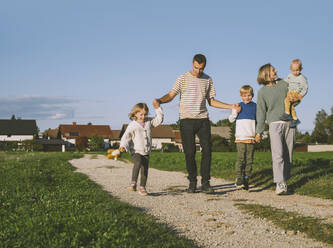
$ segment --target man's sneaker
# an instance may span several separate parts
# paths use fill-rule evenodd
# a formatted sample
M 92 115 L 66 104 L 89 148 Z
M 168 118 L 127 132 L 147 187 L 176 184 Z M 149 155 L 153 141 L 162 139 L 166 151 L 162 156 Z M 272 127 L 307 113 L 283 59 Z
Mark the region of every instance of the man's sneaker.
M 284 112 L 282 116 L 281 115 L 280 120 L 284 121 L 288 121 L 293 120 L 292 116 L 291 115 Z
M 135 182 L 131 182 L 130 187 L 129 185 L 128 190 L 132 191 L 136 191 L 136 183 Z
M 249 180 L 247 176 L 245 176 L 243 180 L 243 183 L 242 188 L 245 190 L 249 190 Z
M 296 120 L 293 119 L 290 123 L 289 127 L 291 128 L 295 128 L 297 125 L 301 123 L 298 119 Z
M 236 188 L 242 188 L 243 184 L 243 179 L 241 177 L 237 177 L 235 183 Z
M 208 194 L 210 194 L 214 193 L 214 189 L 211 187 L 209 182 L 206 182 L 202 184 L 201 188 L 201 192 Z
M 148 194 L 145 188 L 146 187 L 139 187 L 138 193 L 142 196 L 147 196 Z
M 196 192 L 197 182 L 195 181 L 191 181 L 189 184 L 189 186 L 187 190 L 185 191 L 188 193 L 195 193 Z
M 282 195 L 287 193 L 287 186 L 285 182 L 281 182 L 276 184 L 276 189 L 275 193 L 278 195 Z

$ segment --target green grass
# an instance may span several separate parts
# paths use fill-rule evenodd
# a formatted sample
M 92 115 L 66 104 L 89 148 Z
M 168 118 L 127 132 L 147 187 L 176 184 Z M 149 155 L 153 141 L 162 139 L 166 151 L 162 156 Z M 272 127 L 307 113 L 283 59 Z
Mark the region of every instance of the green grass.
M 74 168 L 69 164 L 68 160 L 81 157 L 83 154 L 63 153 L 0 153 L 0 247 L 111 247 L 196 247 L 193 242 L 181 237 L 168 227 L 161 224 L 157 224 L 151 216 L 146 215 L 141 211 L 112 197 L 99 186 L 93 182 L 85 175 L 74 172 Z
M 285 230 L 291 231 L 295 233 L 300 232 L 305 233 L 309 237 L 329 244 L 333 244 L 333 225 L 331 224 L 323 223 L 321 219 L 316 218 L 312 217 L 308 217 L 302 216 L 297 213 L 293 212 L 289 212 L 281 209 L 275 208 L 268 206 L 264 206 L 257 204 L 248 204 L 238 203 L 234 205 L 247 212 L 255 217 L 260 218 L 264 218 L 272 222 L 277 226 Z
M 296 152 L 293 158 L 293 166 L 291 170 L 291 177 L 288 181 L 288 189 L 292 192 L 303 195 L 307 195 L 329 199 L 333 199 L 333 152 L 314 153 L 300 152 Z M 255 155 L 252 175 L 250 183 L 263 189 L 273 189 L 275 185 L 273 182 L 271 153 L 267 152 L 256 152 Z M 236 158 L 237 154 L 230 152 L 223 153 L 219 152 L 212 153 L 211 176 L 223 178 L 227 180 L 234 181 L 235 176 L 234 171 Z M 186 173 L 184 153 L 170 153 L 152 152 L 150 160 L 150 167 L 156 168 L 161 170 L 174 171 L 181 171 Z M 198 168 L 198 174 L 200 171 L 200 160 L 201 154 L 197 153 L 196 157 Z M 126 160 L 131 160 L 130 155 L 126 153 L 122 155 L 121 159 Z

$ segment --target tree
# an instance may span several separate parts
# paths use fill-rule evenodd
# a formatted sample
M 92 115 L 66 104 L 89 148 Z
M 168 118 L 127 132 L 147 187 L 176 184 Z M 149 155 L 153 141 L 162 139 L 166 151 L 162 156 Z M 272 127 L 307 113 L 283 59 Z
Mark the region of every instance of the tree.
M 104 149 L 104 140 L 101 136 L 95 135 L 93 135 L 90 137 L 89 146 L 92 150 L 95 150 Z
M 327 143 L 329 134 L 329 130 L 327 127 L 327 119 L 328 117 L 326 112 L 322 109 L 316 114 L 315 123 L 315 127 L 312 133 L 312 138 L 313 138 L 315 142 L 322 143 Z
M 75 143 L 78 150 L 81 151 L 85 150 L 88 146 L 88 138 L 84 136 L 79 136 L 81 137 L 78 137 L 75 139 Z

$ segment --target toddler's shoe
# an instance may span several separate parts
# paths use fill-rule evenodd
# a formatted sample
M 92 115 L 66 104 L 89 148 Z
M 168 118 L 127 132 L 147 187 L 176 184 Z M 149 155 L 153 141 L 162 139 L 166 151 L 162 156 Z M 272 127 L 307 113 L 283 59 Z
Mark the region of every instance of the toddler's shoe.
M 280 120 L 284 121 L 288 121 L 293 120 L 292 116 L 291 115 L 284 112 L 282 116 L 281 115 Z
M 129 185 L 128 190 L 132 191 L 136 191 L 136 183 L 135 182 L 131 182 L 130 187 Z
M 243 179 L 241 177 L 237 177 L 235 183 L 236 188 L 242 188 L 243 184 Z
M 142 196 L 147 196 L 148 194 L 145 188 L 146 187 L 139 187 L 138 193 Z
M 296 120 L 293 119 L 290 124 L 289 126 L 290 128 L 294 128 L 299 124 L 301 123 L 298 119 Z

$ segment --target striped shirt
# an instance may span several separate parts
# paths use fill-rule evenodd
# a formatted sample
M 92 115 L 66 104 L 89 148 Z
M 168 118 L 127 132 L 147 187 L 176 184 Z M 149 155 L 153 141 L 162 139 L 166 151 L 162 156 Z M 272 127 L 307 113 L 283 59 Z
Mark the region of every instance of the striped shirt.
M 212 79 L 208 75 L 204 74 L 199 78 L 194 76 L 189 72 L 187 72 L 178 77 L 172 89 L 176 94 L 180 93 L 180 100 L 179 109 L 180 119 L 184 119 L 188 118 L 193 119 L 199 119 L 208 118 L 208 113 L 206 105 L 206 100 L 216 97 L 214 85 Z

